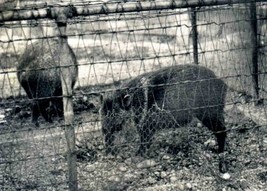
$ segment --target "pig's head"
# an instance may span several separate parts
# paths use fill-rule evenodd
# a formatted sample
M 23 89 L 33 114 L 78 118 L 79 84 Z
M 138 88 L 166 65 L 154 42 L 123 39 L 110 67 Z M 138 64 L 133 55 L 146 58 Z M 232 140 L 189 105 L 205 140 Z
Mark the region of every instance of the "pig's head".
M 114 142 L 115 136 L 114 134 L 122 129 L 123 124 L 129 115 L 129 111 L 131 106 L 131 96 L 127 94 L 123 94 L 116 92 L 112 97 L 104 99 L 101 111 L 102 121 L 102 131 L 104 138 L 104 142 L 108 153 L 112 152 L 110 153 L 114 154 L 113 151 L 112 147 Z

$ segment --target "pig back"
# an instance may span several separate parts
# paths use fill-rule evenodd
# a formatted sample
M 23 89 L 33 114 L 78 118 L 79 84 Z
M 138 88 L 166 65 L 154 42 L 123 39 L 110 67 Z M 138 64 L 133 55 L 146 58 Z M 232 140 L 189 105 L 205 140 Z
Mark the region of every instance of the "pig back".
M 154 103 L 158 108 L 161 114 L 163 110 L 172 115 L 175 120 L 181 124 L 191 121 L 192 117 L 196 117 L 200 119 L 208 117 L 216 117 L 222 114 L 223 110 L 226 91 L 226 86 L 224 82 L 220 79 L 216 78 L 215 74 L 210 70 L 204 67 L 195 65 L 179 65 L 177 66 L 169 67 L 158 72 L 150 76 L 150 83 L 156 86 L 149 91 L 150 92 L 149 99 L 151 97 L 153 101 L 150 100 L 150 108 Z M 166 116 L 166 113 L 163 115 Z

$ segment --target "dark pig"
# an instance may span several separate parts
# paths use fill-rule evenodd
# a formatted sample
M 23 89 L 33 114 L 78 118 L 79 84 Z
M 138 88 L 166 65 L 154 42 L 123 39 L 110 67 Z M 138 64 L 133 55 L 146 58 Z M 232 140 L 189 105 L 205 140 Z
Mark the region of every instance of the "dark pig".
M 141 143 L 138 152 L 142 156 L 150 146 L 152 137 L 156 130 L 168 127 L 178 127 L 189 123 L 193 118 L 197 118 L 214 133 L 217 139 L 219 154 L 224 151 L 226 135 L 224 123 L 224 110 L 225 98 L 227 90 L 227 86 L 222 80 L 217 78 L 213 71 L 205 67 L 196 65 L 176 65 L 138 76 L 123 84 L 120 90 L 117 90 L 111 97 L 107 98 L 103 101 L 102 114 L 102 128 L 105 144 L 107 148 L 107 152 L 111 153 L 114 139 L 114 133 L 122 129 L 123 124 L 130 112 L 133 112 L 133 116 L 140 138 Z
M 52 122 L 51 116 L 53 112 L 59 115 L 63 115 L 63 107 L 62 94 L 62 90 L 60 72 L 60 64 L 69 65 L 72 72 L 72 88 L 74 87 L 78 74 L 78 70 L 77 61 L 75 55 L 73 51 L 70 47 L 67 42 L 67 38 L 60 38 L 56 39 L 49 39 L 39 40 L 36 42 L 29 44 L 22 56 L 20 57 L 19 62 L 17 69 L 17 76 L 20 83 L 30 99 L 34 99 L 32 103 L 32 122 L 39 127 L 38 118 L 40 114 L 44 117 L 47 122 Z

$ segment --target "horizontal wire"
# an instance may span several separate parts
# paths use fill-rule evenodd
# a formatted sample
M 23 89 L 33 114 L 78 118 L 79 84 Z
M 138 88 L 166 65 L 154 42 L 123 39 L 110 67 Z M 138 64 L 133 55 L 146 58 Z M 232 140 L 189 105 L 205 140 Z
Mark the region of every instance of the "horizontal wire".
M 229 106 L 238 104 L 242 104 L 242 101 L 233 101 L 231 102 L 227 102 L 224 104 L 217 104 L 205 106 L 197 107 L 193 107 L 182 109 L 176 109 L 168 110 L 162 109 L 156 110 L 156 114 L 158 112 L 172 113 L 170 112 L 179 112 L 188 111 L 192 110 L 209 108 L 221 106 Z M 99 118 L 95 119 L 94 119 L 79 121 L 78 122 L 74 120 L 73 125 L 78 127 L 86 123 L 98 123 L 102 121 Z M 12 133 L 16 133 L 33 131 L 35 130 L 26 129 L 12 129 L 10 130 L 8 132 L 8 130 L 0 132 L 0 135 L 3 135 Z M 64 124 L 59 124 L 55 125 L 51 125 L 44 127 L 40 128 L 39 126 L 38 131 L 45 130 L 53 129 L 57 128 L 61 128 L 63 129 L 62 132 L 64 132 Z M 253 103 L 259 100 L 253 99 L 252 98 L 249 102 L 249 103 Z M 99 129 L 95 130 L 92 130 L 91 128 L 90 133 L 97 132 L 99 131 Z M 230 131 L 233 129 L 228 129 L 224 131 L 226 132 Z M 84 132 L 76 132 L 76 134 L 81 134 Z M 263 98 L 262 101 L 267 100 L 267 98 Z M 120 117 L 120 115 L 115 115 L 118 117 Z M 65 135 L 61 134 L 59 134 L 63 136 Z M 33 129 L 34 129 L 34 125 L 33 124 Z M 90 115 L 90 113 L 87 114 Z M 9 125 L 12 126 L 12 125 L 13 124 Z M 240 127 L 241 129 L 243 128 L 241 127 Z M 99 115 L 101 114 L 96 114 Z
M 222 77 L 217 77 L 205 79 L 193 80 L 182 81 L 170 83 L 157 84 L 153 85 L 146 85 L 141 87 L 135 86 L 137 87 L 121 87 L 103 90 L 97 91 L 91 91 L 87 93 L 83 93 L 82 95 L 97 95 L 105 93 L 112 92 L 120 90 L 120 91 L 127 90 L 134 90 L 139 89 L 152 88 L 170 86 L 181 85 L 191 83 L 202 82 L 219 79 L 224 80 L 232 78 L 241 77 L 250 77 L 253 75 L 251 74 L 240 74 L 238 75 L 230 75 Z M 53 96 L 37 98 L 30 99 L 30 98 L 27 100 L 32 101 L 45 100 L 49 99 L 60 98 L 72 98 L 76 94 L 69 96 Z M 6 99 L 2 98 L 0 105 L 3 106 L 7 104 L 12 104 L 19 103 L 21 102 L 17 100 L 11 101 L 6 101 Z M 267 74 L 267 70 L 266 72 L 261 72 L 257 73 L 258 75 Z M 150 75 L 146 76 L 149 80 L 149 76 Z M 98 85 L 102 85 L 104 84 L 100 84 Z M 143 76 L 145 74 L 144 72 Z M 22 101 L 23 102 L 26 100 Z
M 184 8 L 195 7 L 210 6 L 225 5 L 229 5 L 229 0 L 214 1 L 212 0 L 203 0 L 201 1 L 197 0 L 193 0 L 189 2 L 185 1 L 177 1 L 171 0 L 173 1 L 161 1 L 163 2 L 149 1 L 150 2 L 145 1 L 141 2 L 142 1 L 123 3 L 114 2 L 112 3 L 90 4 L 83 4 L 78 6 L 77 3 L 75 7 L 72 3 L 61 4 L 55 5 L 47 5 L 42 8 L 34 8 L 31 10 L 19 10 L 12 8 L 3 12 L 0 16 L 0 21 L 4 22 L 7 21 L 15 21 L 28 19 L 41 19 L 45 18 L 49 16 L 52 17 L 51 12 L 51 8 L 62 7 L 67 7 L 71 6 L 76 8 L 76 14 L 73 16 L 82 16 L 108 14 L 118 13 L 133 12 L 147 12 L 155 10 L 164 10 Z M 231 4 L 253 3 L 260 2 L 264 2 L 267 0 L 231 0 Z M 16 13 L 11 15 L 10 12 Z
M 125 59 L 121 59 L 104 61 L 96 61 L 92 62 L 84 61 L 79 63 L 78 66 L 89 65 L 105 64 L 110 63 L 110 64 L 115 63 L 140 61 L 151 60 L 162 58 L 179 56 L 192 54 L 194 52 L 184 52 L 180 53 L 177 53 L 161 55 L 153 56 L 138 57 L 129 59 L 130 58 Z M 56 69 L 72 67 L 75 66 L 72 64 L 70 65 L 58 66 L 42 67 L 42 68 L 17 70 L 1 71 L 0 74 L 5 74 L 21 72 L 28 71 L 39 71 L 52 69 Z M 237 50 L 251 49 L 253 47 L 247 46 L 245 47 L 227 49 L 227 50 L 216 49 L 205 51 L 201 51 L 197 54 L 203 54 L 208 53 L 219 52 L 223 53 L 230 52 Z M 261 48 L 267 47 L 267 45 L 262 45 Z M 252 74 L 245 74 L 245 76 L 249 76 Z M 236 75 L 239 77 L 240 77 L 240 75 Z M 264 74 L 265 72 L 261 73 Z
M 183 27 L 191 28 L 191 25 L 183 24 L 174 24 L 172 25 L 165 26 L 151 27 L 151 26 L 143 28 L 135 28 L 139 26 L 136 26 L 136 24 L 134 29 L 127 29 L 121 30 L 123 29 L 114 28 L 117 30 L 111 30 L 110 32 L 109 28 L 112 29 L 112 27 L 107 27 L 107 30 L 97 30 L 89 32 L 80 33 L 74 34 L 68 34 L 68 37 L 73 37 L 92 36 L 104 34 L 109 34 L 130 33 L 141 31 L 147 31 L 160 30 L 158 29 L 164 30 L 172 28 L 176 28 Z M 8 43 L 25 41 L 45 39 L 56 38 L 61 37 L 58 35 L 53 35 L 49 36 L 39 37 L 21 38 L 8 40 L 0 40 L 1 43 Z M 195 25 L 199 27 L 213 25 L 213 24 L 219 26 L 224 26 L 228 24 L 239 23 L 245 21 L 247 22 L 251 20 L 247 19 L 241 19 L 237 20 L 219 23 L 215 22 L 207 22 Z M 100 20 L 90 21 L 93 22 L 102 22 L 114 21 L 114 19 L 112 20 L 113 19 L 107 20 Z M 259 20 L 263 20 L 267 19 L 267 17 L 261 17 L 263 18 L 259 18 Z M 143 25 L 139 25 L 143 27 L 145 26 Z M 175 21 L 176 23 L 179 21 Z M 86 22 L 88 21 L 83 21 Z M 48 25 L 43 25 L 46 26 Z

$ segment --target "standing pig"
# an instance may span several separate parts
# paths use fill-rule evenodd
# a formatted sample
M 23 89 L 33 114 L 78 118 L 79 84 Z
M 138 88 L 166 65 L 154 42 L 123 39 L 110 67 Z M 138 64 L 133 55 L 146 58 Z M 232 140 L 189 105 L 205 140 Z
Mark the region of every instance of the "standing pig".
M 123 84 L 121 90 L 117 90 L 112 97 L 104 99 L 102 110 L 102 128 L 105 144 L 107 148 L 107 152 L 111 152 L 114 140 L 114 133 L 121 130 L 125 119 L 126 113 L 132 111 L 135 124 L 139 133 L 141 143 L 138 152 L 142 156 L 150 146 L 152 137 L 155 131 L 166 127 L 170 121 L 178 127 L 187 124 L 195 117 L 197 118 L 214 133 L 217 139 L 219 153 L 222 153 L 224 150 L 226 135 L 223 116 L 224 110 L 225 98 L 227 90 L 227 86 L 221 79 L 217 79 L 213 71 L 201 66 L 195 65 L 178 65 L 160 69 L 160 70 L 148 73 L 138 76 Z
M 68 39 L 66 33 L 67 19 L 72 16 L 73 12 L 72 7 L 68 7 L 64 9 L 55 8 L 51 13 L 55 19 L 59 35 L 56 39 L 41 39 L 29 44 L 22 56 L 20 57 L 17 69 L 17 76 L 20 83 L 30 99 L 32 99 L 32 122 L 39 127 L 38 118 L 41 114 L 47 122 L 52 122 L 51 115 L 53 110 L 58 114 L 62 116 L 63 110 L 62 87 L 61 83 L 67 83 L 72 91 L 78 76 L 78 63 L 75 55 L 68 43 Z M 70 74 L 69 76 L 64 76 L 64 82 L 61 81 L 61 74 L 62 72 L 61 67 L 69 68 Z
M 72 49 L 68 44 L 66 36 L 64 37 L 58 37 L 58 39 L 49 39 L 39 40 L 29 45 L 21 57 L 17 69 L 17 76 L 20 83 L 30 99 L 34 99 L 32 103 L 32 122 L 39 127 L 38 118 L 40 114 L 44 117 L 47 122 L 52 122 L 51 117 L 52 111 L 56 111 L 61 116 L 63 112 L 63 104 L 62 97 L 61 75 L 61 71 L 60 66 L 64 65 L 67 66 L 71 66 L 70 69 L 72 74 L 70 77 L 72 82 L 71 86 L 74 87 L 78 74 L 78 69 L 76 57 Z

